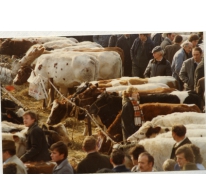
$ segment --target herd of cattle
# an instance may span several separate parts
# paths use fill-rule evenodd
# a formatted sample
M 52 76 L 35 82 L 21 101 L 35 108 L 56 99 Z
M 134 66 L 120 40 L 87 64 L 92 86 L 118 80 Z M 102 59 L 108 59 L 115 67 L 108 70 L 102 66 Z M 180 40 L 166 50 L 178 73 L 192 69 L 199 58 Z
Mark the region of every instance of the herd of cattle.
M 71 117 L 87 121 L 88 126 L 85 127 L 86 134 L 92 135 L 91 126 L 91 121 L 98 121 L 99 126 L 107 134 L 104 137 L 99 151 L 106 154 L 110 154 L 114 142 L 121 147 L 126 146 L 123 144 L 142 144 L 149 153 L 154 156 L 156 169 L 161 171 L 163 162 L 170 157 L 172 147 L 175 142 L 171 136 L 171 127 L 175 124 L 184 124 L 187 128 L 187 135 L 192 142 L 199 147 L 204 160 L 203 164 L 206 165 L 206 149 L 204 148 L 206 144 L 206 124 L 205 113 L 203 113 L 202 99 L 194 92 L 190 91 L 177 91 L 177 81 L 173 77 L 167 76 L 161 76 L 150 78 L 126 77 L 122 77 L 122 73 L 124 68 L 124 55 L 122 50 L 116 47 L 104 48 L 98 44 L 93 42 L 78 42 L 75 38 L 58 37 L 42 38 L 6 39 L 1 43 L 0 54 L 12 55 L 13 61 L 11 69 L 4 67 L 0 67 L 0 80 L 3 85 L 12 85 L 17 86 L 25 83 L 34 76 L 41 76 L 46 90 L 49 94 L 49 100 L 46 105 L 51 110 L 47 120 L 42 126 L 47 138 L 48 146 L 62 139 L 68 146 L 71 142 L 67 131 L 63 123 L 66 118 Z M 2 99 L 1 102 L 2 123 L 2 139 L 11 139 L 15 141 L 18 156 L 21 156 L 25 151 L 25 144 L 27 128 L 24 127 L 22 116 L 24 110 L 15 103 L 8 99 Z M 121 123 L 122 97 L 122 91 L 131 85 L 137 87 L 140 95 L 140 106 L 144 115 L 145 122 L 139 129 L 139 130 L 128 138 L 127 142 L 123 142 Z M 55 99 L 55 92 L 53 84 L 66 99 Z M 67 94 L 69 89 L 75 89 L 75 92 Z M 46 107 L 44 99 L 43 107 Z

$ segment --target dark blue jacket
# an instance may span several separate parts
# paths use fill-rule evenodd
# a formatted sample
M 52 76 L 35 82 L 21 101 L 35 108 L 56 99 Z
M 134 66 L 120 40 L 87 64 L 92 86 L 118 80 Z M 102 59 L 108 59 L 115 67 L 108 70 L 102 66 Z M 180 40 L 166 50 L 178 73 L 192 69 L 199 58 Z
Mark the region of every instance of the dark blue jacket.
M 120 165 L 118 166 L 114 168 L 113 167 L 113 171 L 118 172 L 132 172 L 128 169 L 127 169 L 125 165 Z

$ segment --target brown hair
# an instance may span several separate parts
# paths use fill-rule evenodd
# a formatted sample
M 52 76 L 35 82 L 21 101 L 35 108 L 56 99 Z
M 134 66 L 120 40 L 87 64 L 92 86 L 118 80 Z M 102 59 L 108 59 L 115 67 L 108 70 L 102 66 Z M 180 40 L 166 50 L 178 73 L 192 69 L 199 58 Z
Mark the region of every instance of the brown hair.
M 179 137 L 185 136 L 186 132 L 186 127 L 183 125 L 174 125 L 172 128 L 172 132 L 173 132 Z
M 32 118 L 30 119 L 35 119 L 33 120 L 38 121 L 38 117 L 37 117 L 36 113 L 30 110 L 26 111 L 23 115 L 23 116 L 28 115 Z
M 95 137 L 93 136 L 86 136 L 83 142 L 82 146 L 86 152 L 91 151 L 96 149 L 97 141 Z
M 174 159 L 169 159 L 165 160 L 162 166 L 164 171 L 174 171 L 174 169 L 176 162 Z
M 67 145 L 63 142 L 61 141 L 59 141 L 51 145 L 50 149 L 51 151 L 56 150 L 58 152 L 60 153 L 58 154 L 64 154 L 64 157 L 65 159 L 68 155 L 68 149 Z
M 195 158 L 194 154 L 192 150 L 189 146 L 188 147 L 186 143 L 185 145 L 184 145 L 180 147 L 176 150 L 175 155 L 177 155 L 183 153 L 184 153 L 184 156 L 187 161 L 194 163 L 195 162 Z
M 190 41 L 188 42 L 196 41 L 194 40 L 199 40 L 199 36 L 195 34 L 191 34 L 188 40 Z
M 181 43 L 183 39 L 183 37 L 179 35 L 176 35 L 174 39 L 174 42 L 177 43 Z
M 138 158 L 141 153 L 146 151 L 143 145 L 138 144 L 138 146 L 137 144 L 134 148 L 133 146 L 129 151 L 129 154 L 133 156 L 134 160 L 138 160 Z
M 203 159 L 200 152 L 200 148 L 197 146 L 193 144 L 187 144 L 189 148 L 190 147 L 191 148 L 195 157 L 195 161 L 196 163 L 200 163 L 200 165 L 203 161 Z
M 202 53 L 202 49 L 200 47 L 196 47 L 192 49 L 194 50 L 192 51 L 199 51 L 201 55 Z
M 140 154 L 139 157 L 142 156 L 147 156 L 148 158 L 148 163 L 152 163 L 152 167 L 154 164 L 154 158 L 151 154 L 147 152 L 144 152 Z

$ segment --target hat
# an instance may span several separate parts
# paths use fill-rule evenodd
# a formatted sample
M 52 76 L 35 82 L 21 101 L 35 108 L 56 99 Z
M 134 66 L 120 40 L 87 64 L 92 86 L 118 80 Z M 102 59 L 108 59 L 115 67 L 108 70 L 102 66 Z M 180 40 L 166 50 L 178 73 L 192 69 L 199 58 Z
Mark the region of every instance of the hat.
M 3 151 L 7 150 L 11 150 L 16 149 L 14 141 L 10 140 L 2 140 L 2 149 Z
M 152 53 L 154 53 L 162 50 L 161 46 L 157 46 L 153 48 Z

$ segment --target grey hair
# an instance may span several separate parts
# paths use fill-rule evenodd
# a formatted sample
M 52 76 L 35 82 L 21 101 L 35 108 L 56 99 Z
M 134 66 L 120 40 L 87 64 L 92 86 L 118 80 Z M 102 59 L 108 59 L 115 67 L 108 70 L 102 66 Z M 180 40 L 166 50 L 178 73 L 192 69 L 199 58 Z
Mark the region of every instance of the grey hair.
M 183 47 L 183 48 L 188 46 L 191 45 L 192 47 L 192 43 L 188 41 L 184 41 L 186 42 L 183 42 L 181 46 Z

